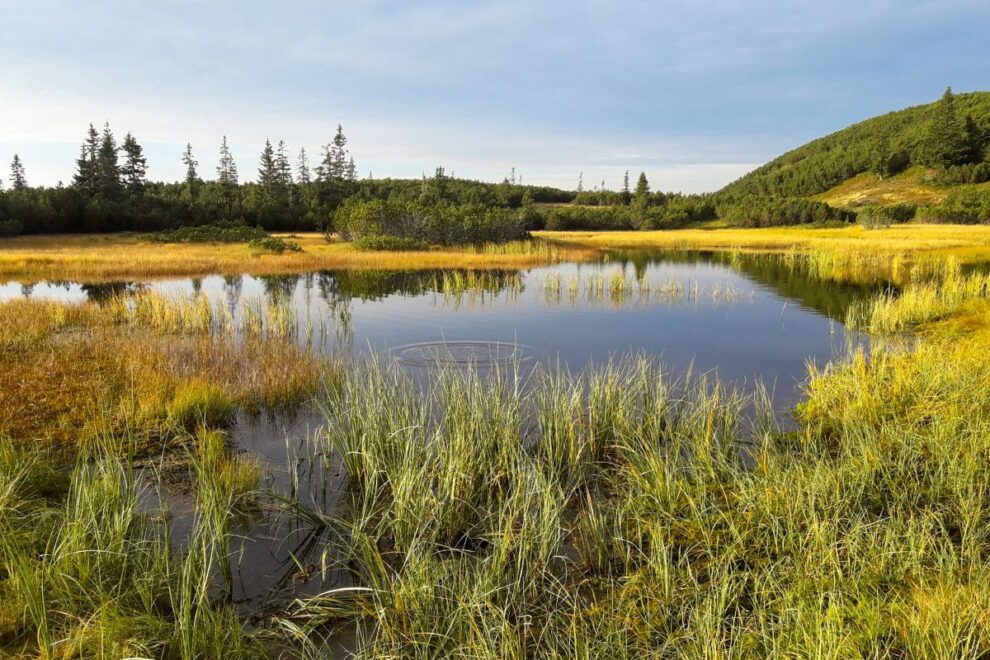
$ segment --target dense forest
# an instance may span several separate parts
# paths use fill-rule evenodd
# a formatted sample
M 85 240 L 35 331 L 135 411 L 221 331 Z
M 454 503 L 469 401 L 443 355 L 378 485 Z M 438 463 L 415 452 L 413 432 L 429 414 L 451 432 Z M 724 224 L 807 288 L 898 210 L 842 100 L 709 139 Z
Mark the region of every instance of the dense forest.
M 341 126 L 312 163 L 304 148 L 292 157 L 285 143 L 266 141 L 259 155 L 257 175 L 241 178 L 225 136 L 221 141 L 215 178 L 203 178 L 191 144 L 181 154 L 186 176 L 180 183 L 149 182 L 143 148 L 130 132 L 119 143 L 108 124 L 100 132 L 90 125 L 75 164 L 75 174 L 69 185 L 31 188 L 22 158 L 14 154 L 7 188 L 0 180 L 0 237 L 26 233 L 133 231 L 154 232 L 201 226 L 259 227 L 265 230 L 320 230 L 367 242 L 385 236 L 396 246 L 512 240 L 532 230 L 611 230 L 670 229 L 719 218 L 724 224 L 749 227 L 859 221 L 871 225 L 918 219 L 939 222 L 990 222 L 990 187 L 973 185 L 990 181 L 990 91 L 956 95 L 949 88 L 939 101 L 872 118 L 788 152 L 711 195 L 687 195 L 654 191 L 643 172 L 633 185 L 626 171 L 620 190 L 608 190 L 604 181 L 587 190 L 581 173 L 575 191 L 523 184 L 514 171 L 498 184 L 455 178 L 442 167 L 419 179 L 361 179 Z M 929 207 L 861 208 L 853 212 L 808 199 L 866 171 L 884 178 L 919 164 L 933 183 L 949 190 L 942 203 Z

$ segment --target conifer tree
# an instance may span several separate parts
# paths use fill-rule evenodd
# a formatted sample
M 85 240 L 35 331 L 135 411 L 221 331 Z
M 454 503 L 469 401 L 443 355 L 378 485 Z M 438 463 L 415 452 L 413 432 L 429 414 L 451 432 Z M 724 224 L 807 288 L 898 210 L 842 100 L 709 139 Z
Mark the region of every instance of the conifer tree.
M 297 181 L 301 184 L 305 185 L 311 183 L 311 175 L 309 163 L 305 148 L 301 148 L 299 154 L 297 162 Z
M 941 100 L 936 106 L 928 140 L 929 164 L 933 166 L 948 167 L 961 163 L 965 160 L 966 152 L 963 135 L 963 127 L 959 120 L 955 104 L 955 99 L 952 89 L 948 86 Z
M 121 147 L 125 155 L 125 161 L 120 171 L 126 189 L 131 193 L 138 193 L 144 190 L 146 182 L 147 163 L 142 148 L 133 136 L 128 132 L 125 137 Z
M 197 172 L 198 162 L 193 155 L 191 143 L 187 143 L 186 149 L 184 150 L 181 161 L 186 167 L 185 183 L 192 190 L 200 180 Z
M 274 150 L 269 139 L 266 139 L 265 146 L 260 157 L 259 173 L 258 184 L 270 195 L 277 178 Z
M 10 163 L 10 190 L 24 190 L 27 186 L 27 176 L 24 172 L 24 163 L 21 162 L 21 157 L 14 153 L 14 159 Z
M 623 180 L 622 197 L 622 201 L 623 205 L 629 205 L 631 198 L 629 175 L 629 171 L 627 169 L 624 174 Z
M 293 181 L 292 169 L 289 162 L 288 153 L 284 140 L 280 140 L 278 146 L 275 159 L 276 182 L 281 188 L 286 188 L 292 185 Z
M 238 184 L 238 175 L 236 163 L 229 149 L 226 136 L 223 135 L 220 150 L 220 157 L 217 168 L 218 182 L 226 187 L 235 186 Z
M 86 137 L 81 147 L 80 156 L 76 161 L 77 169 L 72 184 L 88 196 L 96 195 L 98 185 L 97 181 L 98 177 L 97 161 L 100 144 L 99 134 L 91 122 Z
M 96 163 L 97 177 L 97 192 L 107 197 L 112 198 L 116 197 L 122 187 L 118 163 L 117 148 L 116 142 L 108 123 L 106 123 L 102 134 Z
M 584 189 L 583 184 L 583 172 L 579 172 L 579 176 L 577 188 L 577 192 L 579 193 L 583 192 Z
M 22 162 L 18 154 L 15 153 L 11 163 L 10 172 L 11 190 L 16 191 L 20 191 L 27 188 L 27 183 L 25 170 Z
M 648 206 L 650 191 L 650 186 L 647 178 L 644 172 L 641 171 L 637 183 L 633 197 L 633 201 L 636 206 L 643 207 Z

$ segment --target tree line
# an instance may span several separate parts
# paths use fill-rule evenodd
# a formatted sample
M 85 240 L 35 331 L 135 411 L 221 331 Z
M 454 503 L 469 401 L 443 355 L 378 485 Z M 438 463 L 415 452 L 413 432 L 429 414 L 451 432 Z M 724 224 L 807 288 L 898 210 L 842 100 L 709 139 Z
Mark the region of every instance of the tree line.
M 171 183 L 149 181 L 147 157 L 136 137 L 128 132 L 120 143 L 107 123 L 100 132 L 91 124 L 80 147 L 72 182 L 51 187 L 29 185 L 26 167 L 16 153 L 10 167 L 9 188 L 0 179 L 0 235 L 23 233 L 136 231 L 151 232 L 181 227 L 220 224 L 260 226 L 268 230 L 324 230 L 331 227 L 335 211 L 347 198 L 414 201 L 424 204 L 438 202 L 518 209 L 532 202 L 567 202 L 573 200 L 573 193 L 542 186 L 525 186 L 510 181 L 494 184 L 454 178 L 438 167 L 436 175 L 419 180 L 358 178 L 356 163 L 341 125 L 312 163 L 305 148 L 292 155 L 284 141 L 266 141 L 259 155 L 257 174 L 242 179 L 225 135 L 221 140 L 215 178 L 203 177 L 192 144 L 187 144 L 180 158 L 186 172 L 183 181 Z

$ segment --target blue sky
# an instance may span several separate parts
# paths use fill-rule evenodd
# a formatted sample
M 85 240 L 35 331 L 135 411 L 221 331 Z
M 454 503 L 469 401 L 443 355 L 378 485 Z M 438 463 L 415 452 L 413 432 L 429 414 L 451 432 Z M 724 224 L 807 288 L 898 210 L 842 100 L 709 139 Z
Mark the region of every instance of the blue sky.
M 825 2 L 742 1 L 570 2 L 365 1 L 197 2 L 190 0 L 56 2 L 0 0 L 0 161 L 19 153 L 32 183 L 68 182 L 86 126 L 109 121 L 118 136 L 131 130 L 147 150 L 152 179 L 181 178 L 180 153 L 191 142 L 205 176 L 213 176 L 221 134 L 227 134 L 243 177 L 253 176 L 265 137 L 315 154 L 342 122 L 362 175 L 417 176 L 442 164 L 459 176 L 499 181 L 514 165 L 525 181 L 573 188 L 581 171 L 587 187 L 604 179 L 608 187 L 619 187 L 624 170 L 645 170 L 656 188 L 696 192 L 714 189 L 785 150 L 869 116 L 934 99 L 950 84 L 958 91 L 990 89 L 990 0 L 840 0 Z

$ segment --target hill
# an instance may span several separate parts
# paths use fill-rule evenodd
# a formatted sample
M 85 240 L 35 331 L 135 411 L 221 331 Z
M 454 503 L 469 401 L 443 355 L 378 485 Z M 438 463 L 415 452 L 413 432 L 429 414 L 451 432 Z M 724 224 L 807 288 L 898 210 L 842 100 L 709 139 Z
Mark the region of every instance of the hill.
M 885 188 L 900 189 L 907 201 L 926 203 L 939 202 L 946 195 L 936 187 L 965 183 L 979 183 L 987 175 L 970 173 L 978 163 L 987 158 L 985 151 L 990 144 L 990 92 L 974 92 L 954 95 L 948 90 L 945 98 L 934 103 L 912 107 L 868 119 L 789 151 L 725 187 L 721 192 L 728 195 L 792 196 L 809 197 L 834 191 L 835 195 L 825 195 L 825 200 L 842 195 L 842 185 L 854 188 L 870 181 L 869 177 L 855 178 L 873 172 L 873 183 L 884 183 L 878 192 L 881 199 Z M 930 181 L 914 185 L 925 171 L 913 168 L 931 168 Z M 901 178 L 889 183 L 889 176 L 902 173 Z M 990 164 L 979 170 L 990 172 Z

